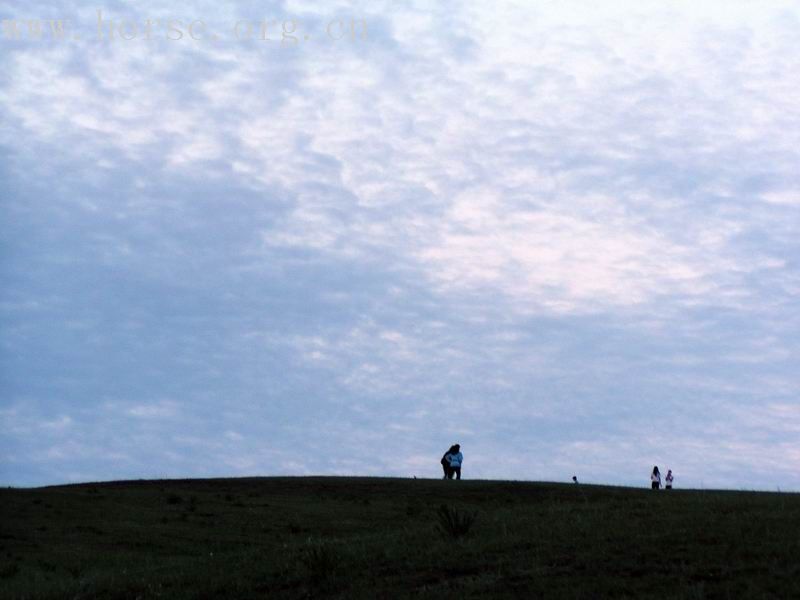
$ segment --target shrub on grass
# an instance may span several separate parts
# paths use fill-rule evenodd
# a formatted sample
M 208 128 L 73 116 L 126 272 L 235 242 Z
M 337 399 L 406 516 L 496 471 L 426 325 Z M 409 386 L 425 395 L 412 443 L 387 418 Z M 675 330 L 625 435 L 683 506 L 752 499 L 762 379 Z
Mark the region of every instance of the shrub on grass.
M 20 571 L 19 565 L 15 563 L 11 563 L 4 566 L 5 567 L 0 567 L 0 579 L 12 578 L 17 575 Z
M 411 517 L 417 517 L 421 515 L 424 511 L 424 506 L 419 502 L 409 502 L 406 507 L 406 516 Z
M 330 545 L 316 542 L 310 542 L 300 555 L 300 561 L 304 567 L 308 577 L 309 582 L 315 585 L 323 585 L 329 583 L 340 569 L 342 563 L 341 558 L 334 548 Z
M 471 512 L 461 511 L 454 507 L 450 507 L 442 504 L 437 511 L 438 523 L 438 528 L 441 534 L 446 538 L 458 539 L 468 535 L 477 518 L 477 512 Z

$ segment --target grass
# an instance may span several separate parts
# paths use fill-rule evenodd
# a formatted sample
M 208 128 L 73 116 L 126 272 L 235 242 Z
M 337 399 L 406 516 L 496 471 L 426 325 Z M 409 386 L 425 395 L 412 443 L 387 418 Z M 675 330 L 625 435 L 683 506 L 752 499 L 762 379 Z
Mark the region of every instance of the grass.
M 674 490 L 669 492 L 568 484 L 356 478 L 264 478 L 250 479 L 121 482 L 0 491 L 0 598 L 143 598 L 572 598 L 800 598 L 800 494 Z
M 477 512 L 467 513 L 446 504 L 442 504 L 437 512 L 440 533 L 446 538 L 458 539 L 467 536 L 476 520 L 477 516 Z

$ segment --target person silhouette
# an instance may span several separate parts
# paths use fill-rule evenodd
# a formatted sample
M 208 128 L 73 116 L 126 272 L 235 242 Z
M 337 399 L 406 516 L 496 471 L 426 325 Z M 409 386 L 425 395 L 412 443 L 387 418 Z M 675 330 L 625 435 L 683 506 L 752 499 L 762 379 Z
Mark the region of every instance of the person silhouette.
M 672 488 L 673 481 L 673 477 L 671 469 L 669 469 L 667 474 L 665 478 L 665 489 L 667 490 L 671 490 Z
M 450 463 L 450 461 L 452 454 L 457 451 L 455 450 L 456 446 L 454 445 L 448 449 L 442 457 L 440 461 L 443 469 L 443 479 L 449 479 L 452 477 L 452 473 Z
M 651 490 L 659 490 L 661 483 L 661 478 L 659 470 L 657 466 L 654 466 L 653 470 L 651 474 Z

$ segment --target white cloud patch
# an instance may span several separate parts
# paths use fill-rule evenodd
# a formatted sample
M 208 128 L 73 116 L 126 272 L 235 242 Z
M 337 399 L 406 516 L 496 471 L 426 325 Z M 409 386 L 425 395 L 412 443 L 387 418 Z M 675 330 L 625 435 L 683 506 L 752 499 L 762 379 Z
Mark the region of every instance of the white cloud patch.
M 481 287 L 493 293 L 501 291 L 531 312 L 544 309 L 557 313 L 606 309 L 608 304 L 624 306 L 643 303 L 664 292 L 698 294 L 710 291 L 707 268 L 693 260 L 690 251 L 675 244 L 657 232 L 642 231 L 641 224 L 615 213 L 613 208 L 605 215 L 595 213 L 590 220 L 552 210 L 520 209 L 508 206 L 490 190 L 483 189 L 459 195 L 445 220 L 440 244 L 421 251 L 420 257 L 436 279 L 446 286 L 458 289 Z M 597 204 L 610 204 L 601 198 Z
M 177 403 L 170 401 L 162 401 L 157 403 L 142 404 L 135 405 L 125 409 L 125 414 L 135 418 L 148 419 L 161 419 L 174 417 L 178 412 L 178 407 Z
M 796 207 L 800 205 L 800 188 L 795 189 L 769 192 L 762 194 L 761 198 L 766 202 L 777 205 Z

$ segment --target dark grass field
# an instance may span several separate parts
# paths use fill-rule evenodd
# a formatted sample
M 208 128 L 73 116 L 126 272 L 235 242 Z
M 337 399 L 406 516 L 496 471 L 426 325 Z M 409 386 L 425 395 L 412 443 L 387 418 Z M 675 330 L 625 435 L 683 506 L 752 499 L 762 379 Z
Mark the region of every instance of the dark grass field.
M 0 597 L 5 598 L 424 598 L 800 598 L 800 494 L 676 490 L 669 492 L 567 484 L 362 478 L 260 478 L 248 479 L 136 481 L 0 491 Z M 448 526 L 440 505 L 450 507 Z

